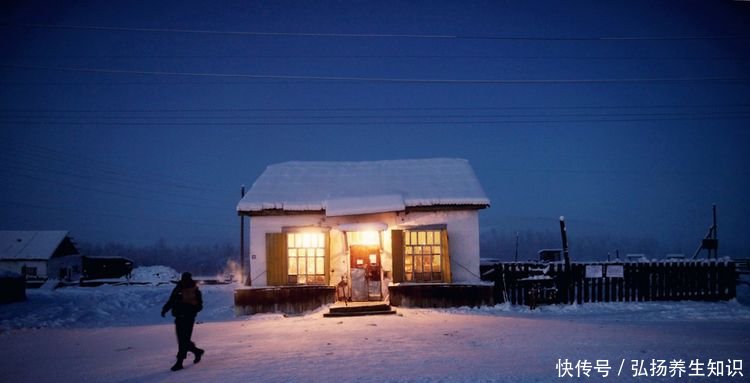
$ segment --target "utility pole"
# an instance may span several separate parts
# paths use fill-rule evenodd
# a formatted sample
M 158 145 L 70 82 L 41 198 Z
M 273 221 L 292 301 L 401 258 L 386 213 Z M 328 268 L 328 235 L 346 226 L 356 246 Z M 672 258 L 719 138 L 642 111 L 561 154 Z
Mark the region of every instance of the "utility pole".
M 570 262 L 568 247 L 567 235 L 564 216 L 560 216 L 560 226 L 562 241 L 562 250 L 564 258 L 564 262 L 565 268 L 561 280 L 562 289 L 561 293 L 563 297 L 561 301 L 567 303 L 572 297 L 571 291 L 572 273 Z
M 566 229 L 565 220 L 564 216 L 560 216 L 560 226 L 562 241 L 562 247 L 566 270 L 570 270 L 570 263 L 568 245 L 567 234 Z
M 240 214 L 240 283 L 243 284 L 246 282 L 245 277 L 245 263 L 244 240 L 244 215 Z M 245 185 L 241 185 L 241 198 L 245 197 Z
M 713 237 L 715 244 L 715 246 L 713 250 L 714 259 L 718 259 L 718 237 L 717 228 L 718 230 L 717 223 L 717 212 L 716 205 L 714 202 L 713 207 L 713 226 L 712 224 L 713 232 Z

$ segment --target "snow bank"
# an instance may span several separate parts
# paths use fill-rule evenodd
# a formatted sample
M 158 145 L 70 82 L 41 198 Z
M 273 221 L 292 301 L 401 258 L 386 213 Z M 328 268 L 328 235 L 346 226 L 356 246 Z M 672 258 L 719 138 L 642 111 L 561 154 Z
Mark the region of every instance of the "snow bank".
M 63 328 L 126 326 L 164 323 L 164 319 L 159 316 L 161 307 L 167 299 L 174 284 L 152 284 L 146 285 L 105 285 L 97 287 L 70 287 L 53 290 L 27 289 L 27 301 L 4 305 L 0 311 L 0 329 L 52 327 Z M 750 306 L 743 304 L 745 297 L 741 295 L 740 300 L 725 302 L 636 302 L 594 303 L 578 305 L 543 305 L 532 311 L 525 306 L 502 304 L 490 307 L 445 309 L 411 309 L 397 308 L 400 313 L 408 315 L 427 315 L 438 313 L 465 316 L 492 316 L 516 318 L 550 318 L 570 320 L 586 320 L 602 322 L 627 322 L 633 320 L 652 322 L 669 321 L 702 321 L 731 320 L 750 321 Z M 241 287 L 237 284 L 221 285 L 201 285 L 204 298 L 204 310 L 199 315 L 198 320 L 209 322 L 245 319 L 250 317 L 236 317 L 233 304 L 234 290 Z M 139 268 L 138 277 L 150 282 L 176 279 L 180 276 L 175 270 L 164 267 Z M 302 317 L 320 317 L 327 309 L 321 308 Z
M 23 328 L 96 328 L 114 326 L 129 326 L 165 323 L 168 319 L 161 318 L 160 311 L 170 294 L 174 285 L 170 283 L 161 285 L 122 285 L 118 286 L 104 285 L 97 287 L 70 287 L 51 290 L 31 289 L 27 290 L 27 301 L 3 305 L 0 315 L 0 330 Z M 233 291 L 236 285 L 211 285 L 201 287 L 204 299 L 204 309 L 198 316 L 198 321 L 226 321 L 235 319 L 233 301 Z
M 20 278 L 21 276 L 22 275 L 9 270 L 1 269 L 0 270 L 0 278 Z
M 180 279 L 180 273 L 170 267 L 164 266 L 142 266 L 132 270 L 130 281 L 142 283 L 152 283 L 156 284 L 161 283 L 165 283 L 178 280 Z

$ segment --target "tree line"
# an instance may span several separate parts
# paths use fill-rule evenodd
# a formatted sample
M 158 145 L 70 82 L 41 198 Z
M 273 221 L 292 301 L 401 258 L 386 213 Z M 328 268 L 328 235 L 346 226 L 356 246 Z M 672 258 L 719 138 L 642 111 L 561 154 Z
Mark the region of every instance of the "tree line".
M 642 238 L 618 237 L 609 235 L 583 234 L 578 233 L 573 235 L 568 235 L 570 257 L 574 260 L 585 261 L 604 261 L 608 259 L 614 260 L 618 251 L 620 258 L 624 259 L 627 254 L 643 254 L 649 258 L 664 258 L 667 253 L 681 253 L 686 256 L 692 256 L 692 251 L 687 251 L 666 246 L 654 238 L 646 237 Z M 480 233 L 480 253 L 482 258 L 490 258 L 505 261 L 513 261 L 516 257 L 516 240 L 518 244 L 518 261 L 538 260 L 538 250 L 547 249 L 561 249 L 561 235 L 559 231 L 541 231 L 528 229 L 518 232 L 518 241 L 516 237 L 516 232 L 500 231 L 494 228 Z
M 210 276 L 225 272 L 228 267 L 230 261 L 237 261 L 239 254 L 238 247 L 231 244 L 197 245 L 169 245 L 165 239 L 161 239 L 152 245 L 140 246 L 115 242 L 100 244 L 83 243 L 78 246 L 81 254 L 89 256 L 113 256 L 124 257 L 134 261 L 135 267 L 160 265 L 172 267 L 179 272 L 188 271 L 195 275 Z

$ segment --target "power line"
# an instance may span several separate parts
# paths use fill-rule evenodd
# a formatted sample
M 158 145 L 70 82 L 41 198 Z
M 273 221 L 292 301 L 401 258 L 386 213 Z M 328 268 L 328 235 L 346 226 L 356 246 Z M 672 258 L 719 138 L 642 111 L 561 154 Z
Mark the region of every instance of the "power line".
M 157 218 L 150 218 L 125 215 L 97 211 L 94 216 L 105 216 L 139 221 L 140 222 L 144 221 L 161 222 L 173 224 L 196 225 L 222 227 L 235 227 L 234 225 L 213 223 L 202 221 L 187 221 Z M 41 209 L 47 211 L 54 211 L 80 213 L 80 209 L 71 209 L 54 206 L 49 206 L 12 201 L 0 200 L 0 204 L 8 206 L 24 207 L 37 209 Z
M 275 80 L 296 80 L 332 82 L 363 82 L 386 83 L 442 84 L 492 84 L 499 85 L 532 84 L 544 85 L 549 84 L 595 84 L 618 83 L 661 83 L 684 82 L 743 82 L 750 81 L 750 77 L 729 77 L 715 76 L 681 77 L 625 78 L 577 79 L 455 79 L 405 78 L 371 77 L 337 76 L 278 75 L 241 74 L 233 73 L 187 72 L 127 70 L 100 68 L 93 68 L 0 64 L 0 67 L 19 69 L 44 70 L 69 72 L 136 75 L 174 76 L 220 78 L 266 79 Z
M 184 190 L 203 191 L 224 191 L 224 189 L 217 188 L 212 185 L 199 183 L 192 180 L 188 181 L 175 178 L 172 175 L 160 173 L 149 170 L 145 170 L 141 171 L 137 174 L 130 173 L 122 167 L 110 163 L 97 158 L 94 158 L 77 153 L 64 152 L 44 146 L 25 143 L 21 143 L 14 146 L 7 145 L 7 150 L 20 152 L 21 147 L 26 147 L 26 155 L 37 156 L 43 157 L 58 162 L 67 162 L 73 164 L 77 167 L 81 167 L 93 169 L 111 176 L 124 178 L 127 183 L 141 182 L 150 178 L 150 182 Z
M 422 120 L 400 121 L 339 121 L 317 122 L 300 121 L 296 122 L 268 122 L 253 121 L 231 122 L 175 122 L 171 121 L 165 122 L 144 122 L 140 121 L 132 122 L 100 121 L 0 121 L 4 124 L 28 125 L 71 126 L 87 125 L 92 126 L 204 126 L 208 127 L 217 126 L 236 126 L 240 127 L 265 126 L 358 126 L 409 125 L 413 126 L 422 125 L 477 125 L 559 123 L 586 123 L 635 122 L 682 121 L 740 120 L 750 119 L 749 113 L 741 115 L 693 116 L 654 118 L 643 118 L 563 119 L 538 119 L 516 120 L 509 119 L 477 120 Z
M 216 210 L 218 207 L 186 203 L 170 200 L 163 200 L 151 198 L 141 197 L 134 195 L 113 191 L 104 190 L 66 182 L 49 179 L 16 171 L 7 168 L 2 170 L 17 176 L 48 183 L 58 186 L 65 186 L 71 188 L 103 194 L 110 195 L 137 200 L 138 201 L 149 201 L 167 204 L 183 206 L 195 208 L 200 208 Z M 226 207 L 231 209 L 231 206 Z
M 126 27 L 79 25 L 46 24 L 30 23 L 5 23 L 0 26 L 9 27 L 43 29 L 74 30 L 131 32 L 182 34 L 192 34 L 238 36 L 271 37 L 306 37 L 339 38 L 397 38 L 443 40 L 484 40 L 507 41 L 607 41 L 611 42 L 618 41 L 680 41 L 703 40 L 735 40 L 750 39 L 748 35 L 706 35 L 684 36 L 590 36 L 568 37 L 515 36 L 479 35 L 433 34 L 393 34 L 371 33 L 331 33 L 309 32 L 278 32 L 214 30 L 200 29 L 162 28 L 148 28 Z
M 0 55 L 1 58 L 26 59 L 104 59 L 194 59 L 469 59 L 474 60 L 478 59 L 489 60 L 615 60 L 619 61 L 628 60 L 681 60 L 690 61 L 694 60 L 707 61 L 719 61 L 723 60 L 734 61 L 744 61 L 750 59 L 750 57 L 730 56 L 635 56 L 593 56 L 589 55 L 573 56 L 560 56 L 538 55 L 531 56 L 501 55 L 419 55 L 411 54 L 403 55 L 369 54 L 360 55 L 356 54 L 344 55 L 337 54 L 331 55 L 318 54 L 314 55 L 297 54 L 293 55 L 268 55 L 264 54 L 256 55 L 227 55 L 223 54 L 211 55 L 207 54 L 199 55 L 192 54 L 184 55 L 180 54 L 168 55 L 157 54 L 141 55 L 110 55 L 106 54 L 98 55 L 73 55 L 69 54 L 57 55 Z
M 624 105 L 570 105 L 510 106 L 486 106 L 466 107 L 444 106 L 406 107 L 318 107 L 292 108 L 263 108 L 259 107 L 249 108 L 142 108 L 112 109 L 41 109 L 37 108 L 31 109 L 0 109 L 0 113 L 14 112 L 33 113 L 148 113 L 175 112 L 299 112 L 338 112 L 361 111 L 433 111 L 454 110 L 458 111 L 479 110 L 530 110 L 539 109 L 546 110 L 585 109 L 632 109 L 697 108 L 739 108 L 750 107 L 750 103 L 728 103 L 726 104 L 648 104 L 638 105 L 634 104 Z
M 209 123 L 221 120 L 234 120 L 238 123 L 253 122 L 264 122 L 268 120 L 328 120 L 339 120 L 346 119 L 355 120 L 362 119 L 366 120 L 377 119 L 385 120 L 400 119 L 435 119 L 440 118 L 463 119 L 492 118 L 540 118 L 607 117 L 693 117 L 745 115 L 750 114 L 750 110 L 692 111 L 682 111 L 647 113 L 627 113 L 607 111 L 607 110 L 596 113 L 550 113 L 543 110 L 536 113 L 514 114 L 505 113 L 501 114 L 388 114 L 372 114 L 368 115 L 356 114 L 332 115 L 249 115 L 193 115 L 189 116 L 177 115 L 141 115 L 137 116 L 123 115 L 56 115 L 52 114 L 46 115 L 33 114 L 21 115 L 3 115 L 0 110 L 0 121 L 14 123 L 31 122 L 35 123 L 52 122 L 76 122 L 97 123 L 121 122 L 158 123 L 165 119 L 175 123 L 191 123 L 205 120 Z

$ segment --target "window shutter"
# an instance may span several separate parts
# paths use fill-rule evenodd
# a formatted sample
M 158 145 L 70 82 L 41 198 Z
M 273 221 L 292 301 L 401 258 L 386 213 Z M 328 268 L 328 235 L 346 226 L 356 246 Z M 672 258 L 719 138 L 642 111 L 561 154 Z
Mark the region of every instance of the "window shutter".
M 324 233 L 325 246 L 324 249 L 324 256 L 325 284 L 330 286 L 330 233 Z
M 394 283 L 402 282 L 404 279 L 404 255 L 403 230 L 391 230 L 392 256 L 392 274 Z
M 443 282 L 449 283 L 452 281 L 450 261 L 450 256 L 448 236 L 447 230 L 443 229 L 441 232 L 441 261 L 443 278 Z
M 279 286 L 287 284 L 287 241 L 286 234 L 282 233 L 266 233 L 266 265 L 267 285 L 272 286 Z

